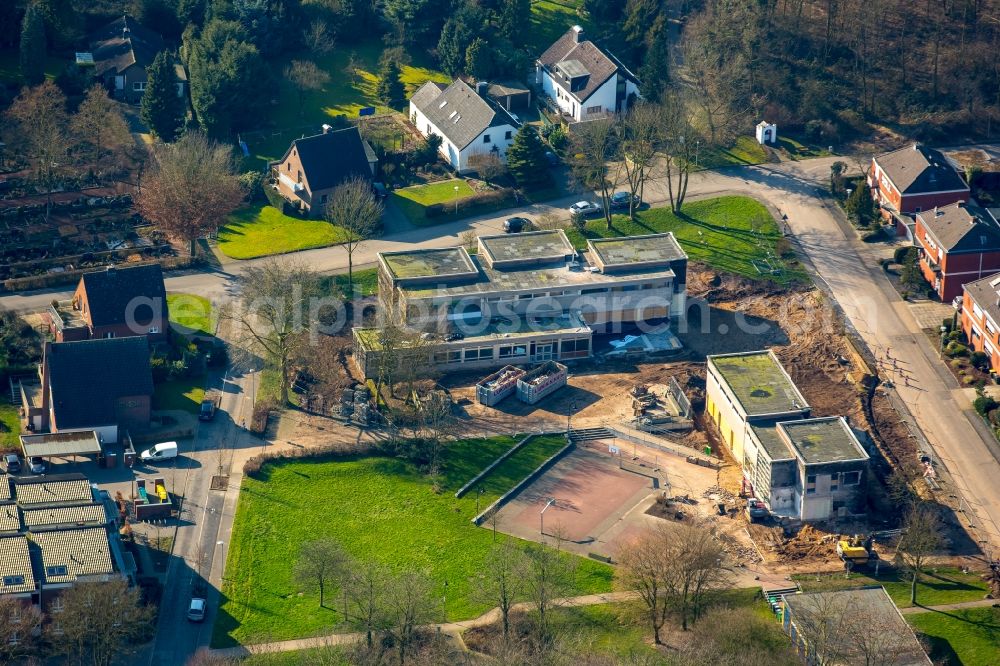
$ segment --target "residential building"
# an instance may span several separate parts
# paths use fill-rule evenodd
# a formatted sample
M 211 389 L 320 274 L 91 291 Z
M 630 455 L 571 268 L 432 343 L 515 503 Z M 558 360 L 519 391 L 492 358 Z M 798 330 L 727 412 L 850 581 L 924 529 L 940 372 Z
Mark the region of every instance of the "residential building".
M 335 188 L 352 177 L 359 177 L 371 181 L 377 170 L 378 158 L 357 127 L 336 130 L 324 124 L 320 134 L 294 140 L 280 160 L 270 163 L 269 167 L 274 180 L 273 187 L 294 208 L 313 217 L 322 216 L 332 193 Z
M 535 82 L 553 103 L 567 121 L 572 122 L 591 120 L 626 111 L 640 97 L 638 78 L 611 53 L 584 37 L 583 27 L 573 26 L 541 55 L 536 62 L 536 73 Z
M 774 515 L 808 521 L 817 521 L 865 513 L 866 502 L 866 478 L 869 456 L 844 418 L 838 416 L 785 421 L 770 427 L 751 426 L 745 443 L 743 469 L 752 495 L 765 501 Z
M 706 412 L 719 431 L 737 462 L 743 465 L 745 444 L 752 427 L 773 427 L 777 422 L 809 417 L 810 407 L 772 350 L 707 356 Z
M 561 230 L 481 236 L 475 258 L 462 247 L 379 253 L 379 299 L 384 316 L 420 338 L 420 362 L 437 369 L 464 370 L 556 360 L 564 362 L 586 358 L 592 355 L 591 338 L 595 329 L 613 331 L 642 321 L 682 317 L 685 313 L 687 257 L 671 233 L 588 241 L 588 250 L 578 253 Z M 355 329 L 355 359 L 367 377 L 375 374 L 382 345 L 380 329 Z
M 39 384 L 21 383 L 22 408 L 29 430 L 40 433 L 95 431 L 99 444 L 117 443 L 120 429 L 144 430 L 149 426 L 153 388 L 148 341 L 143 337 L 135 336 L 70 342 L 47 342 L 44 347 Z
M 147 81 L 147 69 L 152 63 L 158 53 L 168 48 L 159 34 L 141 25 L 132 17 L 125 15 L 104 26 L 88 36 L 91 51 L 77 54 L 77 63 L 83 65 L 93 65 L 95 75 L 113 95 L 117 99 L 131 103 L 139 103 L 144 93 Z M 178 96 L 182 97 L 186 95 L 187 73 L 179 61 L 175 61 L 174 67 Z
M 487 91 L 489 96 L 507 111 L 512 112 L 526 111 L 531 108 L 532 92 L 525 84 L 509 81 L 489 82 Z
M 924 210 L 916 215 L 915 240 L 920 252 L 919 264 L 924 277 L 944 303 L 948 303 L 962 294 L 962 285 L 1000 271 L 1000 225 L 987 210 L 973 203 L 959 202 Z
M 447 163 L 459 173 L 475 171 L 477 156 L 492 154 L 503 160 L 521 124 L 511 113 L 489 96 L 487 82 L 477 83 L 475 90 L 461 79 L 457 79 L 447 87 L 430 80 L 415 91 L 410 100 L 409 109 L 410 121 L 423 136 L 438 135 L 442 140 L 439 151 Z
M 870 586 L 861 588 L 824 592 L 785 594 L 782 598 L 784 609 L 782 616 L 783 627 L 806 665 L 846 666 L 856 664 L 891 664 L 895 666 L 930 666 L 931 661 L 921 646 L 913 631 L 883 587 Z
M 50 610 L 58 605 L 58 598 L 62 591 L 80 582 L 102 582 L 125 579 L 135 583 L 136 567 L 132 556 L 124 550 L 118 536 L 117 509 L 106 493 L 98 492 L 82 473 L 14 478 L 0 478 L 0 596 L 9 596 Z
M 947 159 L 940 151 L 917 144 L 874 156 L 867 177 L 867 182 L 876 201 L 884 210 L 887 215 L 911 215 L 937 207 L 945 206 L 960 201 L 969 201 L 971 196 L 969 187 Z
M 71 300 L 56 302 L 49 306 L 47 313 L 50 323 L 50 331 L 58 342 L 117 337 L 144 336 L 151 342 L 165 341 L 169 334 L 168 306 L 161 267 L 156 263 L 136 266 L 111 267 L 83 274 Z
M 994 372 L 1000 370 L 1000 272 L 963 285 L 963 294 L 960 325 L 972 350 L 985 353 Z

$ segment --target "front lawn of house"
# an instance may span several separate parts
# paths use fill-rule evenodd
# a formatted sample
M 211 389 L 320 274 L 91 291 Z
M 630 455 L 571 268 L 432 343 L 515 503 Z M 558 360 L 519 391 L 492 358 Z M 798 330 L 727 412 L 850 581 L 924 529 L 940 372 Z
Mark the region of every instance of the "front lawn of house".
M 975 573 L 963 573 L 960 569 L 947 567 L 924 573 L 918 585 L 917 595 L 918 605 L 931 606 L 980 600 L 989 590 L 988 584 Z M 793 577 L 806 592 L 847 589 L 875 585 L 883 586 L 896 605 L 901 608 L 910 607 L 910 589 L 911 581 L 909 574 L 885 566 L 878 577 L 855 573 L 847 580 L 842 573 L 820 576 L 818 581 L 815 575 L 797 575 Z
M 998 663 L 1000 652 L 1000 609 L 985 607 L 940 612 L 931 611 L 904 616 L 917 632 L 927 637 L 931 645 L 930 657 L 936 663 L 969 666 L 993 666 Z
M 153 398 L 152 409 L 157 410 L 176 410 L 185 411 L 196 414 L 199 410 L 205 395 L 204 385 L 205 379 L 204 375 L 195 377 L 164 381 L 155 385 Z
M 451 179 L 448 180 L 396 189 L 391 194 L 390 201 L 398 206 L 401 210 L 412 223 L 419 226 L 427 224 L 433 224 L 443 220 L 437 218 L 428 218 L 426 214 L 426 208 L 432 204 L 445 203 L 472 196 L 476 193 L 464 179 Z
M 212 336 L 215 330 L 211 302 L 206 298 L 188 293 L 172 293 L 167 295 L 169 318 L 170 323 L 174 331 L 186 335 L 192 335 L 196 334 Z
M 247 259 L 339 244 L 345 240 L 345 231 L 321 219 L 304 219 L 288 216 L 272 206 L 258 204 L 241 210 L 231 216 L 230 223 L 218 231 L 218 247 L 223 254 L 234 259 Z
M 18 436 L 20 432 L 20 420 L 17 407 L 5 402 L 0 402 L 0 450 L 19 448 L 20 444 Z
M 782 283 L 805 279 L 806 275 L 798 264 L 780 257 L 781 253 L 790 251 L 779 230 L 776 222 L 765 207 L 754 199 L 742 196 L 726 196 L 686 203 L 679 215 L 672 212 L 668 206 L 639 211 L 635 222 L 626 215 L 613 215 L 611 229 L 607 228 L 603 217 L 589 220 L 583 233 L 571 227 L 566 234 L 577 248 L 586 248 L 586 239 L 673 232 L 690 259 L 703 262 L 714 268 L 752 278 L 768 277 Z
M 516 442 L 513 437 L 453 442 L 446 449 L 440 475 L 433 481 L 404 460 L 377 456 L 359 456 L 283 462 L 267 465 L 257 477 L 243 480 L 226 567 L 226 578 L 212 642 L 215 647 L 266 640 L 282 640 L 338 630 L 339 614 L 319 607 L 317 593 L 301 591 L 292 578 L 292 565 L 303 540 L 332 537 L 357 559 L 380 562 L 394 570 L 426 570 L 442 595 L 447 581 L 447 618 L 454 621 L 478 616 L 490 606 L 473 599 L 470 583 L 494 542 L 491 531 L 471 524 L 478 503 L 475 491 L 455 500 L 454 491 Z M 501 467 L 482 483 L 486 491 L 479 501 L 482 509 L 543 455 L 563 440 L 561 435 L 552 440 L 545 438 L 521 460 Z M 611 567 L 591 560 L 577 559 L 576 595 L 610 590 Z
M 730 166 L 738 166 L 760 164 L 768 161 L 767 151 L 751 136 L 739 136 L 730 148 L 705 148 L 699 151 L 697 155 L 699 169 L 713 169 Z

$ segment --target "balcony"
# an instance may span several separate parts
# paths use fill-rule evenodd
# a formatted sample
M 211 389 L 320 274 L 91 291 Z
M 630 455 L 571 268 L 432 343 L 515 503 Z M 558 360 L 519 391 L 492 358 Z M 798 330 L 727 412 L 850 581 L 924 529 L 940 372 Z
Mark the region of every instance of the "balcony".
M 70 299 L 62 301 L 54 301 L 47 307 L 47 312 L 52 322 L 55 331 L 61 333 L 65 336 L 67 332 L 71 331 L 78 332 L 89 331 L 89 323 L 84 319 L 81 311 L 73 307 L 73 303 Z

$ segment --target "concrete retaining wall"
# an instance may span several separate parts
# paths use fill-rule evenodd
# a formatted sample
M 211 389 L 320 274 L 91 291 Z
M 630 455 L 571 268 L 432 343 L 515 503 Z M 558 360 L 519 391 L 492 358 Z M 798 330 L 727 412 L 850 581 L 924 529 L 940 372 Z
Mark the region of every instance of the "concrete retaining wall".
M 478 526 L 488 519 L 508 502 L 571 450 L 575 448 L 575 444 L 571 441 L 545 461 L 507 492 L 491 504 L 471 521 Z

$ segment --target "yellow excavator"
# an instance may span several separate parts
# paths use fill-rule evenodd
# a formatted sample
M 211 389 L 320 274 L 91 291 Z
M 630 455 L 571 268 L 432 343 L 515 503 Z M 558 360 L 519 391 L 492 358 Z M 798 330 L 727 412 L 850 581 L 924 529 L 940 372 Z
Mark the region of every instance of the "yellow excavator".
M 866 538 L 858 534 L 837 540 L 836 551 L 839 557 L 844 561 L 845 565 L 851 568 L 855 568 L 867 565 L 872 560 L 879 559 L 873 548 L 874 539 L 874 535 L 868 535 Z

